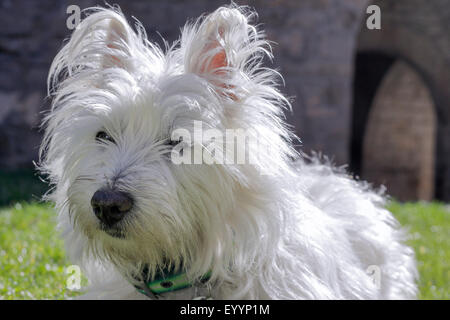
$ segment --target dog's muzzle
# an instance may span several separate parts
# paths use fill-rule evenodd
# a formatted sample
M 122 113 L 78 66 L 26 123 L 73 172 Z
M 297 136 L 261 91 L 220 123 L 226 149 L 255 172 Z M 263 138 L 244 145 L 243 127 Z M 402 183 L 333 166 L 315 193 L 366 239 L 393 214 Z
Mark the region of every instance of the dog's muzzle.
M 123 219 L 126 214 L 132 209 L 133 205 L 133 200 L 127 193 L 116 190 L 110 189 L 100 189 L 95 192 L 91 200 L 91 205 L 96 216 L 105 226 L 109 227 L 113 226 Z

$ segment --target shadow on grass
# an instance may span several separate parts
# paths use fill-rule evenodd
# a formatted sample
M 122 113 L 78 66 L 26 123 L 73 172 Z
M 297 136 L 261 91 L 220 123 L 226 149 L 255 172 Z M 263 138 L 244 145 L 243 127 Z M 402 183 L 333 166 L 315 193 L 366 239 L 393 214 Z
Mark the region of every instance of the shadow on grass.
M 0 170 L 0 207 L 9 206 L 17 202 L 27 201 L 40 202 L 43 196 L 49 189 L 49 185 L 42 181 L 38 172 L 33 169 L 17 169 L 19 170 L 7 171 Z

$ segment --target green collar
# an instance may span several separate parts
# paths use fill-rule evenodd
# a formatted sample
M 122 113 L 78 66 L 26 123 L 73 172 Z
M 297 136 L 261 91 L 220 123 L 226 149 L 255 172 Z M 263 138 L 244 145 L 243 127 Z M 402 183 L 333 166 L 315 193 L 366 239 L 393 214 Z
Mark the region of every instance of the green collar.
M 176 272 L 172 269 L 165 269 L 155 275 L 154 279 L 148 282 L 142 281 L 140 286 L 135 285 L 135 288 L 141 293 L 153 299 L 158 299 L 158 295 L 165 293 L 179 290 L 193 286 L 193 283 L 190 282 L 185 272 Z M 205 282 L 211 277 L 211 272 L 207 272 L 200 280 L 201 283 Z M 144 268 L 141 279 L 148 279 L 148 268 Z

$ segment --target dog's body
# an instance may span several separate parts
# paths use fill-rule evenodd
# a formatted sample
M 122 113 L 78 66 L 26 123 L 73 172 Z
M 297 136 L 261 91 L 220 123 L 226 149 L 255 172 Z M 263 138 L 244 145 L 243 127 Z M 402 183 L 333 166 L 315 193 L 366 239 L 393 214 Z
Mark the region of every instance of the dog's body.
M 271 54 L 262 34 L 247 22 L 253 17 L 245 8 L 232 6 L 220 9 L 184 29 L 179 43 L 163 51 L 146 40 L 142 27 L 135 32 L 118 11 L 97 8 L 77 28 L 70 40 L 57 56 L 50 70 L 49 83 L 54 100 L 51 112 L 46 120 L 46 134 L 42 149 L 42 170 L 49 174 L 55 186 L 53 194 L 69 254 L 75 263 L 80 264 L 92 284 L 86 298 L 147 298 L 133 286 L 152 279 L 165 270 L 174 270 L 185 275 L 191 287 L 158 295 L 158 298 L 192 298 L 204 296 L 220 299 L 386 299 L 414 298 L 416 294 L 416 270 L 413 251 L 403 243 L 404 235 L 393 216 L 384 207 L 383 197 L 329 165 L 316 159 L 304 160 L 291 147 L 293 136 L 282 120 L 283 108 L 290 104 L 274 85 L 275 72 L 261 66 L 264 53 Z M 174 164 L 169 156 L 174 149 L 173 132 L 181 128 L 191 133 L 194 120 L 220 132 L 229 129 L 248 129 L 265 148 L 248 148 L 257 154 L 257 161 L 250 164 Z M 200 143 L 206 151 L 211 145 L 202 136 Z M 186 153 L 196 142 L 184 144 Z M 208 273 L 207 284 L 198 281 Z

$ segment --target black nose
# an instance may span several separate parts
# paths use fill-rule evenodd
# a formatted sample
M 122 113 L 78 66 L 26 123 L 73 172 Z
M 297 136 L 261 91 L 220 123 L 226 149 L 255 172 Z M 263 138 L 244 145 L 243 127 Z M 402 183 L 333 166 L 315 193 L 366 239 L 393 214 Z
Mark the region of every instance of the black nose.
M 97 218 L 107 226 L 110 227 L 117 223 L 124 217 L 126 213 L 130 211 L 133 205 L 133 201 L 129 195 L 123 192 L 115 190 L 109 189 L 101 189 L 95 192 L 91 200 L 91 205 Z

